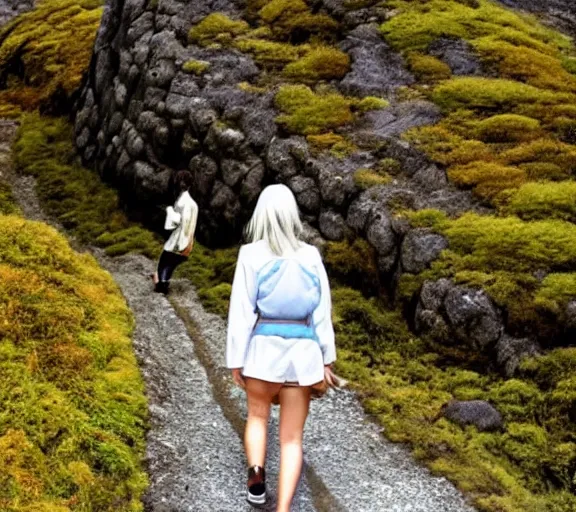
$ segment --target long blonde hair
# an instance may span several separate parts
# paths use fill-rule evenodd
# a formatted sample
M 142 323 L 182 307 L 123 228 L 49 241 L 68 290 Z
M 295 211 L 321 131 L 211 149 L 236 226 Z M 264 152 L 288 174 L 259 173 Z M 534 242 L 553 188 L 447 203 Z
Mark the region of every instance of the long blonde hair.
M 299 238 L 303 231 L 303 226 L 300 218 L 296 201 L 292 192 L 286 185 L 276 184 L 265 188 L 261 193 L 251 219 L 246 227 L 246 236 L 249 242 L 255 242 L 261 240 L 266 241 L 272 252 L 280 256 L 297 250 L 301 245 Z

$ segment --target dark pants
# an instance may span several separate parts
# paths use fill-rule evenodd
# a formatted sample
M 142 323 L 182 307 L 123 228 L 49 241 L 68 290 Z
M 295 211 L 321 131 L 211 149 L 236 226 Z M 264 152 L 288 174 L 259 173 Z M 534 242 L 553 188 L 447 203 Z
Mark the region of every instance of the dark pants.
M 169 282 L 175 269 L 182 263 L 187 260 L 187 257 L 176 253 L 164 250 L 160 257 L 158 265 L 158 277 L 159 281 L 155 287 L 155 291 L 166 294 L 168 292 Z

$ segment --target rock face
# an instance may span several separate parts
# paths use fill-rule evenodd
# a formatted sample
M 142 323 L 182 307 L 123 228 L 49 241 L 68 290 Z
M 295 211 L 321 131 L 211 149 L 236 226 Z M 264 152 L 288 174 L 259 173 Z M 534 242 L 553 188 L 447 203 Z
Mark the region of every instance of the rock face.
M 18 15 L 33 8 L 34 2 L 33 0 L 2 0 L 0 3 L 0 26 L 5 24 Z
M 176 170 L 189 169 L 194 178 L 193 196 L 200 205 L 199 238 L 212 245 L 236 243 L 262 188 L 269 183 L 283 183 L 292 189 L 316 243 L 363 236 L 375 249 L 379 271 L 387 277 L 424 271 L 448 244 L 443 237 L 421 229 L 414 229 L 393 214 L 397 208 L 437 208 L 451 215 L 480 208 L 469 192 L 455 189 L 448 181 L 445 172 L 399 136 L 409 128 L 436 123 L 442 116 L 437 106 L 423 99 L 398 101 L 397 89 L 415 82 L 401 58 L 383 39 L 377 26 L 389 15 L 383 7 L 352 7 L 343 0 L 320 0 L 314 4 L 314 13 L 338 25 L 341 36 L 337 51 L 346 53 L 350 61 L 349 72 L 340 79 L 327 79 L 329 87 L 349 97 L 361 98 L 370 95 L 388 99 L 391 107 L 355 114 L 355 120 L 340 131 L 355 148 L 340 155 L 312 147 L 305 136 L 289 134 L 279 123 L 275 100 L 278 89 L 261 62 L 227 44 L 200 46 L 189 41 L 189 31 L 211 13 L 224 13 L 233 20 L 251 20 L 244 2 L 233 0 L 108 0 L 95 46 L 88 76 L 75 109 L 76 146 L 85 164 L 96 168 L 103 178 L 115 184 L 130 211 L 159 224 L 163 220 L 160 205 L 171 203 L 171 179 Z M 418 329 L 444 338 L 448 335 L 466 341 L 475 350 L 492 351 L 504 334 L 503 317 L 486 294 L 441 281 L 425 285 L 416 311 L 415 324 Z M 430 50 L 457 74 L 481 74 L 481 67 L 469 44 L 440 38 Z M 375 170 L 386 161 L 394 171 L 391 183 L 366 189 L 356 183 L 355 174 L 359 169 Z M 504 343 L 500 363 L 513 371 L 528 344 Z
M 572 0 L 500 0 L 501 3 L 507 6 L 525 10 L 542 15 L 563 30 L 576 36 L 576 3 Z
M 339 48 L 350 56 L 350 71 L 339 81 L 330 82 L 344 95 L 362 97 L 369 95 L 389 98 L 393 107 L 361 115 L 349 136 L 363 148 L 371 145 L 379 150 L 360 149 L 345 158 L 311 152 L 305 137 L 281 133 L 275 120 L 279 114 L 273 103 L 277 89 L 255 92 L 239 83 L 256 83 L 263 71 L 251 56 L 232 48 L 201 47 L 188 42 L 188 30 L 213 12 L 224 12 L 233 19 L 247 18 L 243 4 L 230 0 L 179 1 L 108 0 L 96 43 L 89 76 L 76 109 L 76 144 L 86 164 L 96 167 L 99 173 L 118 187 L 131 210 L 153 219 L 163 211 L 155 206 L 170 202 L 170 177 L 175 170 L 188 169 L 194 174 L 194 196 L 200 206 L 199 230 L 202 238 L 209 243 L 235 243 L 264 184 L 281 181 L 293 190 L 306 220 L 327 240 L 338 240 L 355 233 L 368 239 L 378 251 L 381 271 L 390 272 L 397 263 L 402 237 L 391 229 L 390 196 L 408 195 L 416 207 L 437 207 L 460 212 L 473 207 L 469 194 L 451 188 L 443 171 L 431 165 L 425 157 L 399 140 L 400 134 L 411 127 L 438 122 L 441 113 L 433 104 L 422 101 L 395 102 L 395 89 L 415 82 L 401 59 L 381 37 L 377 25 L 386 16 L 376 8 L 351 11 L 342 1 L 328 0 L 319 3 L 320 12 L 333 17 L 345 30 Z M 375 167 L 382 158 L 394 158 L 403 170 L 397 190 L 371 190 L 370 197 L 353 183 L 356 169 Z M 438 252 L 430 248 L 425 258 L 411 257 L 412 266 L 425 267 Z M 193 61 L 205 67 L 202 73 L 186 72 L 184 64 Z

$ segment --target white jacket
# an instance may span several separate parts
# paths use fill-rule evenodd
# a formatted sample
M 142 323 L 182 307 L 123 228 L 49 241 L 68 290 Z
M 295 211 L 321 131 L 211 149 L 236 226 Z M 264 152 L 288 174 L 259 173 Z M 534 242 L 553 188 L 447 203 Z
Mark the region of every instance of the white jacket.
M 311 245 L 303 244 L 299 250 L 284 259 L 275 255 L 263 240 L 242 247 L 239 254 L 232 290 L 228 322 L 227 345 L 227 368 L 243 368 L 243 375 L 271 382 L 297 382 L 301 385 L 310 385 L 322 381 L 324 374 L 324 365 L 332 363 L 336 358 L 335 342 L 331 314 L 331 299 L 328 279 L 319 251 Z M 260 334 L 259 330 L 252 332 L 259 317 L 288 320 L 309 317 L 313 335 L 305 337 L 296 337 Z M 293 264 L 283 265 L 286 260 Z
M 180 195 L 175 204 L 174 207 L 170 206 L 166 208 L 166 214 L 165 229 L 174 231 L 164 245 L 164 250 L 171 252 L 181 252 L 187 248 L 194 236 L 196 228 L 198 213 L 198 205 L 186 190 Z

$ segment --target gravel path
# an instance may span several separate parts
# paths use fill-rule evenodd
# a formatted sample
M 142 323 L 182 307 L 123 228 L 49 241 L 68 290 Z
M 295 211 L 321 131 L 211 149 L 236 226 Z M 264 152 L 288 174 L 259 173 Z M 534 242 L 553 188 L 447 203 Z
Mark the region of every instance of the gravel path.
M 116 280 L 135 316 L 136 328 L 133 341 L 145 382 L 151 417 L 146 456 L 150 478 L 150 487 L 145 499 L 147 510 L 158 512 L 221 512 L 251 510 L 243 498 L 245 471 L 241 435 L 246 411 L 242 392 L 232 386 L 224 364 L 225 322 L 203 309 L 190 282 L 175 279 L 169 299 L 153 293 L 149 275 L 154 271 L 154 262 L 140 255 L 107 258 L 99 249 L 87 248 Z M 383 512 L 470 512 L 474 510 L 446 479 L 432 476 L 429 471 L 413 461 L 408 450 L 385 440 L 379 428 L 367 418 L 351 392 L 338 392 L 312 404 L 305 438 L 306 466 L 293 510 L 303 512 Z M 27 218 L 44 221 L 62 229 L 43 213 L 34 191 L 34 179 L 17 175 L 11 171 L 9 149 L 15 125 L 11 122 L 0 122 L 0 171 L 3 178 L 10 180 L 16 198 Z M 278 461 L 277 428 L 279 411 L 274 407 L 270 430 L 268 471 L 273 495 Z M 74 248 L 83 249 L 72 239 Z

